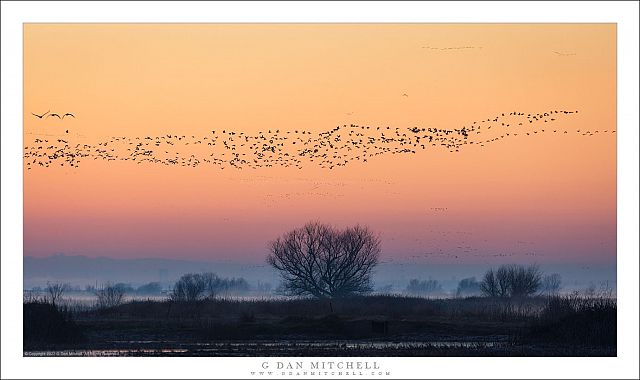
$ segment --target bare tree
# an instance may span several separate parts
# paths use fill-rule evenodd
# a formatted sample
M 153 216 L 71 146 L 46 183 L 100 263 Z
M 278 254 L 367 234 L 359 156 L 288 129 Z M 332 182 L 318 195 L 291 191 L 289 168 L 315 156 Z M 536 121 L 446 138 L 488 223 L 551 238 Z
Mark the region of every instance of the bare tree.
M 97 308 L 102 309 L 116 307 L 122 304 L 124 297 L 126 293 L 126 288 L 119 284 L 114 285 L 110 283 L 107 283 L 96 289 L 95 293 L 97 297 Z
M 171 300 L 179 302 L 193 302 L 208 299 L 212 299 L 222 292 L 245 292 L 249 290 L 249 283 L 243 278 L 221 278 L 214 273 L 208 272 L 206 273 L 191 273 L 183 275 L 175 284 L 170 295 Z
M 503 265 L 499 267 L 496 271 L 496 277 L 498 288 L 498 297 L 510 297 L 510 282 L 511 278 L 510 271 L 510 266 Z
M 427 280 L 423 280 L 421 281 L 417 279 L 411 279 L 408 284 L 406 290 L 407 293 L 416 295 L 423 294 L 431 294 L 435 293 L 442 292 L 442 287 L 440 283 L 436 280 L 431 279 Z
M 482 293 L 491 297 L 519 297 L 530 296 L 534 294 L 539 290 L 542 280 L 542 275 L 538 267 L 533 265 L 527 267 L 519 265 L 504 265 L 495 270 L 491 269 L 486 272 L 480 285 Z
M 561 287 L 562 280 L 560 275 L 556 273 L 547 275 L 542 278 L 541 287 L 542 293 L 549 295 L 557 295 Z
M 456 292 L 456 297 L 467 296 L 471 296 L 480 295 L 481 291 L 480 283 L 476 279 L 474 276 L 469 278 L 465 278 L 459 281 Z
M 485 274 L 480 284 L 480 289 L 483 294 L 489 297 L 496 297 L 500 296 L 499 291 L 498 283 L 494 269 L 489 269 Z
M 357 226 L 339 230 L 325 224 L 315 223 L 308 223 L 304 227 L 292 230 L 272 242 L 267 262 L 281 273 L 283 281 L 283 288 L 286 293 L 292 295 L 309 295 L 321 298 L 331 298 L 363 293 L 371 291 L 371 271 L 377 264 L 381 249 L 380 240 L 367 227 Z
M 190 273 L 182 276 L 175 284 L 170 296 L 171 300 L 181 302 L 195 302 L 204 299 L 208 287 L 211 286 L 212 277 L 201 274 L 196 274 Z
M 531 265 L 527 267 L 517 265 L 513 265 L 508 268 L 509 287 L 509 295 L 512 297 L 524 297 L 534 295 L 539 290 L 542 279 L 542 275 L 539 269 L 536 265 Z
M 70 289 L 70 285 L 65 283 L 51 283 L 47 282 L 47 285 L 45 289 L 46 293 L 46 297 L 47 301 L 51 303 L 54 306 L 56 306 L 56 302 L 60 301 L 64 293 Z

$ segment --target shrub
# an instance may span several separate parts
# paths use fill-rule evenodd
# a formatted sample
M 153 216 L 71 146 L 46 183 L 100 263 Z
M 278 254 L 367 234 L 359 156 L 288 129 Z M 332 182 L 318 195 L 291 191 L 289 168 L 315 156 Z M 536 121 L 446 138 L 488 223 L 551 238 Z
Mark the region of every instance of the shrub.
M 410 294 L 430 294 L 442 291 L 442 287 L 437 280 L 425 280 L 421 281 L 417 279 L 412 279 L 407 286 L 406 291 Z
M 543 276 L 541 283 L 541 293 L 548 295 L 557 295 L 561 287 L 561 276 L 555 272 L 554 274 Z
M 456 297 L 465 296 L 473 296 L 480 295 L 481 293 L 480 283 L 476 280 L 475 276 L 470 278 L 466 278 L 459 281 L 456 293 Z
M 216 280 L 210 276 L 205 276 L 201 274 L 196 274 L 190 273 L 182 276 L 175 284 L 170 297 L 171 300 L 179 302 L 193 302 L 198 301 L 204 298 L 207 288 L 213 286 L 211 282 Z
M 69 284 L 63 283 L 48 283 L 45 289 L 46 293 L 46 300 L 54 306 L 62 300 L 62 295 L 70 289 Z
M 23 304 L 23 342 L 25 346 L 30 346 L 40 344 L 50 344 L 69 343 L 76 342 L 82 339 L 82 334 L 80 329 L 72 318 L 71 313 L 67 308 L 61 307 L 57 307 L 47 302 L 37 301 L 35 302 L 28 302 Z
M 480 285 L 480 289 L 484 295 L 491 297 L 524 297 L 533 295 L 539 290 L 542 279 L 541 273 L 537 266 L 533 265 L 527 267 L 520 265 L 504 265 L 495 270 L 491 269 L 486 272 Z
M 126 292 L 126 288 L 120 284 L 113 285 L 109 283 L 106 283 L 96 290 L 95 293 L 97 297 L 97 308 L 104 309 L 116 307 L 122 304 Z
M 562 297 L 556 296 L 550 298 L 546 306 L 532 325 L 529 335 L 529 339 L 566 344 L 578 344 L 590 346 L 615 346 L 617 341 L 617 308 L 615 299 L 601 297 L 591 298 L 580 297 L 577 293 L 572 295 Z
M 162 292 L 162 288 L 159 282 L 151 282 L 144 285 L 142 285 L 136 289 L 136 293 L 143 294 L 159 294 Z
M 170 295 L 170 299 L 177 302 L 194 302 L 206 299 L 213 299 L 220 293 L 229 291 L 236 292 L 247 292 L 250 288 L 248 282 L 243 278 L 219 278 L 216 274 L 208 272 L 199 274 L 190 273 L 184 275 L 176 282 Z

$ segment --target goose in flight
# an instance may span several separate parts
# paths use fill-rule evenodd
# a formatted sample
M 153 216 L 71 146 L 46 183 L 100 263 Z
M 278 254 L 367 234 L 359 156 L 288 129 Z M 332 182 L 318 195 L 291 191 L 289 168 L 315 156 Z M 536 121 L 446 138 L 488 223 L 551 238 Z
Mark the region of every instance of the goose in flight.
M 41 115 L 38 115 L 34 113 L 31 114 L 41 119 L 50 112 L 50 110 Z

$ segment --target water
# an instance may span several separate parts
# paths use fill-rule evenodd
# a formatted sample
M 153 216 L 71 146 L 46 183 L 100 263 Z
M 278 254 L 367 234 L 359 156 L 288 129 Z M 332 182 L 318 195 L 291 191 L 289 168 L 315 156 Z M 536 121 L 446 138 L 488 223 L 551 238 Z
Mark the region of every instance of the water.
M 352 352 L 373 354 L 377 353 L 404 352 L 414 350 L 439 349 L 487 349 L 503 347 L 507 345 L 506 341 L 498 340 L 492 341 L 384 341 L 290 341 L 257 341 L 189 343 L 149 341 L 114 341 L 110 343 L 114 346 L 135 346 L 135 348 L 79 349 L 59 350 L 25 351 L 23 356 L 36 356 L 40 357 L 53 356 L 71 357 L 94 356 L 102 357 L 115 356 L 259 356 L 263 355 L 284 356 L 309 353 L 316 355 L 324 353 L 340 352 L 345 353 Z

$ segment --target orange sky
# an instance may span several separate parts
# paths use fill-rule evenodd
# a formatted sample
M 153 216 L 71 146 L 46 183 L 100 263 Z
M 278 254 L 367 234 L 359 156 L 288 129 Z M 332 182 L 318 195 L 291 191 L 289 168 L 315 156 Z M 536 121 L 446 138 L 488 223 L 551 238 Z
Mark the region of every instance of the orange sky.
M 24 124 L 26 148 L 37 138 L 61 139 L 94 145 L 112 136 L 208 135 L 213 128 L 255 133 L 269 129 L 323 131 L 348 123 L 374 126 L 455 128 L 512 111 L 534 113 L 560 109 L 580 111 L 555 123 L 554 128 L 571 133 L 521 135 L 484 146 L 468 146 L 456 153 L 431 148 L 412 155 L 388 155 L 329 170 L 311 165 L 298 168 L 222 169 L 216 166 L 180 167 L 89 160 L 80 167 L 25 168 L 24 255 L 43 256 L 58 253 L 121 257 L 161 257 L 264 261 L 268 241 L 311 219 L 339 225 L 366 223 L 383 238 L 383 257 L 398 260 L 480 262 L 491 261 L 494 253 L 511 253 L 514 261 L 561 262 L 589 261 L 614 262 L 616 253 L 616 135 L 612 133 L 584 136 L 575 131 L 616 130 L 616 30 L 614 24 L 509 25 L 487 24 L 258 24 L 147 25 L 105 24 L 26 24 L 24 28 Z M 76 119 L 38 119 L 30 113 L 75 113 Z

